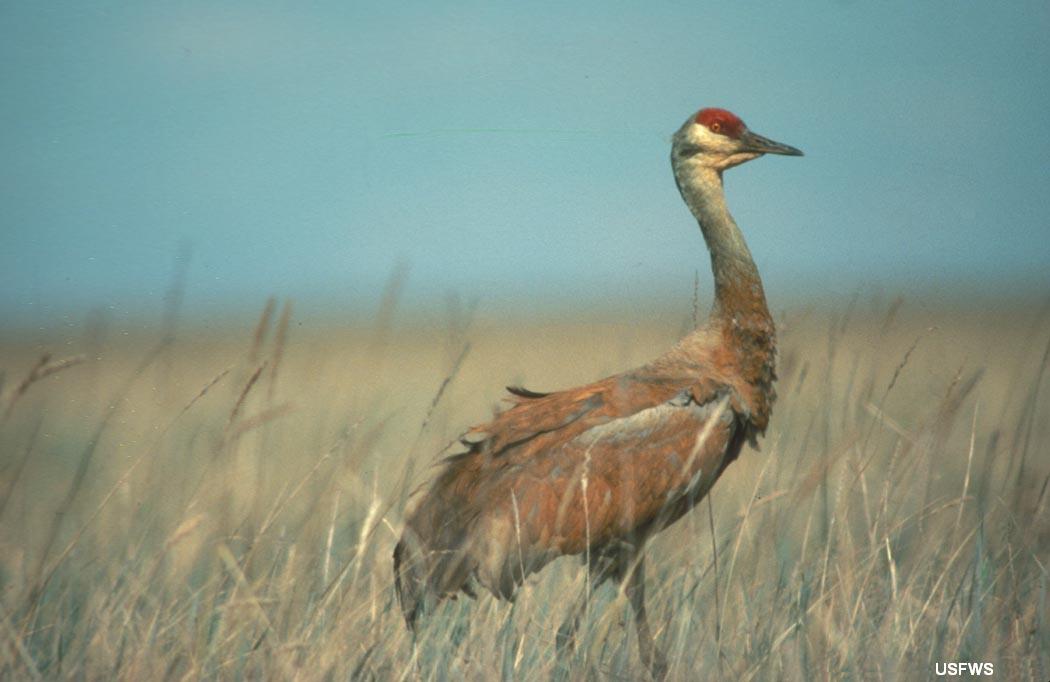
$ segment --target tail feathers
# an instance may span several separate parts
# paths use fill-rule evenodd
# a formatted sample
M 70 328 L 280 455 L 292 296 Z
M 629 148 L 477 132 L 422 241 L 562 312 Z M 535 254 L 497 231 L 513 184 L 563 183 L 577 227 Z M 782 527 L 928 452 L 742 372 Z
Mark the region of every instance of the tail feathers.
M 414 633 L 422 616 L 433 606 L 448 598 L 454 599 L 459 591 L 471 597 L 477 595 L 470 582 L 471 572 L 477 565 L 459 551 L 449 549 L 437 551 L 421 542 L 419 536 L 411 528 L 406 528 L 393 553 L 395 589 L 401 610 L 407 626 Z
M 462 509 L 463 495 L 456 495 L 447 486 L 449 476 L 443 475 L 408 519 L 393 553 L 395 588 L 402 613 L 408 628 L 414 632 L 420 620 L 432 606 L 462 591 L 472 596 L 473 591 L 468 583 L 476 563 L 470 550 L 469 525 L 465 520 L 471 518 L 471 509 Z
M 411 549 L 408 538 L 403 536 L 394 549 L 393 560 L 396 594 L 407 626 L 414 634 L 422 602 L 424 586 L 421 574 L 421 563 L 419 553 Z

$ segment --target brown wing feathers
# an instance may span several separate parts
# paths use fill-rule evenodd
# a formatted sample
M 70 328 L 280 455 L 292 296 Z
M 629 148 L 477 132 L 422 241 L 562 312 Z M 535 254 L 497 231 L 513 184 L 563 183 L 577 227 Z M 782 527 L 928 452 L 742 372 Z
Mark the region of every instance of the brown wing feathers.
M 507 386 L 506 390 L 515 396 L 527 399 L 536 399 L 543 398 L 551 394 L 532 391 L 520 386 Z

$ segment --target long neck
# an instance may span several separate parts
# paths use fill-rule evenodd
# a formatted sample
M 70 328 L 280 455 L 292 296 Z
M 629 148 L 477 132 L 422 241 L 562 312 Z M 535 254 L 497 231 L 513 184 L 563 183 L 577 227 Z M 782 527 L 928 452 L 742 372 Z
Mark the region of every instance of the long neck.
M 698 221 L 710 254 L 715 286 L 714 317 L 734 325 L 767 327 L 772 325 L 759 273 L 741 232 L 730 214 L 726 205 L 721 173 L 716 170 L 675 160 L 674 170 L 677 183 L 683 198 Z
M 677 183 L 685 201 L 698 221 L 710 253 L 715 283 L 715 300 L 711 318 L 712 325 L 720 330 L 740 377 L 749 387 L 744 398 L 750 409 L 750 424 L 759 432 L 763 432 L 767 426 L 776 393 L 774 388 L 776 343 L 774 323 L 769 313 L 760 276 L 742 234 L 727 210 L 720 171 L 675 158 L 673 163 Z

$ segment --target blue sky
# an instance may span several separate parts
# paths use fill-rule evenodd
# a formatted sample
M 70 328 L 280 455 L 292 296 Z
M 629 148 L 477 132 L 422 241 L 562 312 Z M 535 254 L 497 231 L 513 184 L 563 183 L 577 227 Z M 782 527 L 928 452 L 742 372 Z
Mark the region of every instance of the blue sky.
M 637 300 L 689 301 L 695 269 L 708 292 L 708 260 L 695 225 L 677 195 L 668 164 L 669 135 L 698 107 L 723 106 L 736 112 L 756 131 L 805 150 L 806 158 L 763 158 L 726 175 L 730 204 L 764 274 L 773 304 L 878 288 L 891 293 L 1050 290 L 1050 5 L 1044 2 L 911 2 L 540 3 L 335 2 L 5 3 L 0 10 L 0 314 L 15 324 L 79 318 L 95 306 L 147 317 L 159 310 L 178 256 L 188 244 L 186 312 L 203 316 L 241 307 L 255 311 L 269 294 L 293 297 L 299 310 L 358 310 L 372 307 L 395 264 L 408 263 L 407 296 L 418 304 L 440 303 L 451 290 L 488 308 L 592 305 Z

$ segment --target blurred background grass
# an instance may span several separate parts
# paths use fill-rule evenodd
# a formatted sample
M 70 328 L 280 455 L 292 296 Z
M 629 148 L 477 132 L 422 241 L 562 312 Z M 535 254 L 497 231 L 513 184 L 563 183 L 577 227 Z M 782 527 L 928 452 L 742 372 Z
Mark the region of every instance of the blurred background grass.
M 1050 416 L 1046 391 L 1050 255 L 1045 208 L 1050 5 L 1032 0 L 1003 4 L 867 3 L 504 3 L 189 2 L 175 3 L 5 3 L 0 27 L 2 247 L 0 251 L 0 679 L 519 679 L 643 678 L 621 596 L 605 591 L 588 617 L 572 660 L 555 662 L 554 629 L 583 586 L 575 562 L 562 559 L 527 584 L 513 607 L 486 599 L 448 603 L 429 621 L 414 653 L 392 600 L 390 554 L 408 489 L 426 479 L 431 461 L 466 427 L 485 420 L 508 383 L 548 391 L 592 380 L 653 358 L 692 326 L 693 271 L 701 262 L 700 299 L 709 292 L 704 249 L 667 171 L 668 136 L 692 110 L 727 105 L 761 132 L 806 150 L 805 160 L 763 160 L 733 173 L 726 191 L 763 274 L 781 331 L 780 399 L 761 452 L 745 451 L 704 504 L 652 543 L 648 590 L 651 615 L 678 679 L 929 679 L 938 660 L 990 660 L 1001 679 L 1050 680 L 1047 595 Z
M 467 426 L 484 420 L 511 382 L 544 391 L 574 385 L 646 361 L 691 327 L 691 313 L 624 307 L 618 315 L 521 319 L 478 315 L 455 303 L 428 318 L 398 316 L 393 294 L 369 323 L 299 322 L 288 302 L 269 301 L 258 323 L 207 329 L 172 318 L 159 327 L 131 332 L 95 319 L 84 325 L 3 338 L 0 438 L 0 672 L 4 678 L 175 679 L 215 678 L 342 679 L 644 678 L 623 598 L 610 589 L 598 595 L 571 661 L 556 661 L 553 631 L 582 589 L 583 573 L 574 559 L 562 559 L 527 583 L 513 607 L 486 597 L 447 603 L 429 620 L 414 651 L 393 599 L 390 554 L 400 526 L 404 492 L 427 478 L 437 454 Z M 781 344 L 779 403 L 760 452 L 746 450 L 703 504 L 652 543 L 648 590 L 652 617 L 677 679 L 929 679 L 937 661 L 990 661 L 1004 679 L 1045 680 L 1049 674 L 1050 418 L 1046 372 L 1050 325 L 1047 307 L 1029 303 L 967 309 L 861 299 L 834 307 L 790 310 L 778 315 Z

